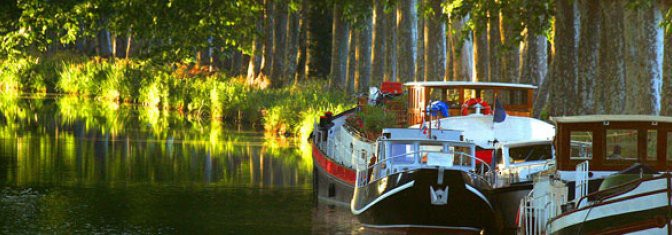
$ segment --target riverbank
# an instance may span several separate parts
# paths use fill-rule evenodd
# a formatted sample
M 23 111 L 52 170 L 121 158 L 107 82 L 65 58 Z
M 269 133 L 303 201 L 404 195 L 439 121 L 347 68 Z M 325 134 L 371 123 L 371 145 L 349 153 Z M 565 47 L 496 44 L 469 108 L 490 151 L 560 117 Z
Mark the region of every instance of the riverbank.
M 305 138 L 309 133 L 316 118 L 325 111 L 340 112 L 355 105 L 355 100 L 341 91 L 329 89 L 325 80 L 313 80 L 282 88 L 272 88 L 264 89 L 247 84 L 244 78 L 227 76 L 226 73 L 184 63 L 158 64 L 149 60 L 121 59 L 112 60 L 95 57 L 88 57 L 66 52 L 60 52 L 44 58 L 38 57 L 8 58 L 0 61 L 0 91 L 5 94 L 30 93 L 44 94 L 54 93 L 85 97 L 108 103 L 133 103 L 156 108 L 160 110 L 174 110 L 190 116 L 240 122 L 246 124 L 262 124 L 266 132 L 286 135 L 290 134 Z

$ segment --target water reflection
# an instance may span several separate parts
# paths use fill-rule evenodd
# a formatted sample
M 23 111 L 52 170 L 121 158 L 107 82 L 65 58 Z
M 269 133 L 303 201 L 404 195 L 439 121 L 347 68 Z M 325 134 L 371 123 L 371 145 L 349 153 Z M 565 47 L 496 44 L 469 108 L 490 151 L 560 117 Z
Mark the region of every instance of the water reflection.
M 161 233 L 276 233 L 280 231 L 299 233 L 358 233 L 356 222 L 347 210 L 340 210 L 335 218 L 333 210 L 324 211 L 314 205 L 312 197 L 312 165 L 309 145 L 272 137 L 238 127 L 231 127 L 221 122 L 195 118 L 188 115 L 127 104 L 107 103 L 74 97 L 35 97 L 0 95 L 0 200 L 0 233 Z

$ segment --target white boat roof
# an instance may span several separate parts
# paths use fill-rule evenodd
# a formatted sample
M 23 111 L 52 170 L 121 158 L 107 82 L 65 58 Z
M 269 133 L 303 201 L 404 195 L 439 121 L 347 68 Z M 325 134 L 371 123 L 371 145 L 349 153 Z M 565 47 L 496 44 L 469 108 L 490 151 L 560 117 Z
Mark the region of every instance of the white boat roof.
M 472 115 L 468 116 L 460 116 L 444 118 L 440 120 L 441 129 L 446 129 L 461 130 L 465 140 L 472 141 L 477 145 L 483 148 L 494 148 L 494 140 L 501 144 L 512 143 L 520 144 L 523 142 L 536 142 L 553 140 L 555 133 L 555 126 L 543 121 L 534 118 L 513 116 L 507 116 L 504 122 L 500 123 L 493 123 L 493 115 Z M 434 127 L 436 121 L 432 121 L 432 126 Z
M 404 84 L 404 86 L 414 86 L 437 87 L 457 87 L 472 86 L 495 87 L 517 88 L 530 89 L 537 89 L 537 87 L 533 85 L 525 84 L 511 83 L 489 82 L 480 82 L 458 81 L 424 81 L 422 82 L 409 82 Z
M 556 123 L 581 123 L 602 122 L 606 121 L 621 122 L 657 122 L 672 123 L 672 117 L 666 116 L 640 115 L 585 115 L 581 116 L 571 116 L 551 117 L 551 120 Z

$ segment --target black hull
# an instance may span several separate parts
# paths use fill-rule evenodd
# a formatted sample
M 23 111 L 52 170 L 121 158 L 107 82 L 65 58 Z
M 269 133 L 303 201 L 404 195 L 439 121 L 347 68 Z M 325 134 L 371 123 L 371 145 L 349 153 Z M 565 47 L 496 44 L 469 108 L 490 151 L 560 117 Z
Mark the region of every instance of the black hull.
M 353 213 L 357 214 L 360 221 L 368 227 L 381 228 L 426 228 L 448 230 L 454 232 L 478 233 L 482 230 L 491 231 L 496 231 L 495 214 L 493 208 L 482 189 L 488 189 L 487 185 L 472 180 L 466 172 L 455 170 L 444 170 L 443 175 L 443 183 L 438 183 L 439 169 L 419 169 L 419 170 L 393 174 L 355 190 L 355 198 L 352 207 Z M 432 204 L 430 187 L 443 190 L 448 186 L 448 196 L 446 204 L 439 205 Z
M 518 212 L 521 199 L 528 195 L 533 188 L 533 183 L 531 182 L 524 182 L 513 184 L 512 185 L 492 190 L 489 197 L 496 212 L 497 219 L 501 224 L 498 225 L 503 229 L 499 232 L 502 234 L 516 234 L 518 226 L 516 223 L 516 216 Z
M 349 207 L 354 191 L 354 187 L 351 185 L 331 175 L 325 171 L 320 167 L 316 165 L 313 171 L 313 193 L 317 200 L 321 203 L 331 204 L 343 207 Z

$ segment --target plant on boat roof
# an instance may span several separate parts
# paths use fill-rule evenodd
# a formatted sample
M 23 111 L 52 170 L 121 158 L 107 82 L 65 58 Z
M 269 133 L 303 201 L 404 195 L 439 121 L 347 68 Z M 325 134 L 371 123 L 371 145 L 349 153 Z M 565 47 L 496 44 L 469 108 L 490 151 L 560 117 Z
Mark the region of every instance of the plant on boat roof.
M 394 114 L 385 111 L 385 109 L 381 106 L 368 106 L 363 110 L 356 115 L 362 120 L 362 131 L 368 134 L 372 134 L 376 136 L 381 133 L 383 128 L 392 127 L 397 127 L 396 118 Z

